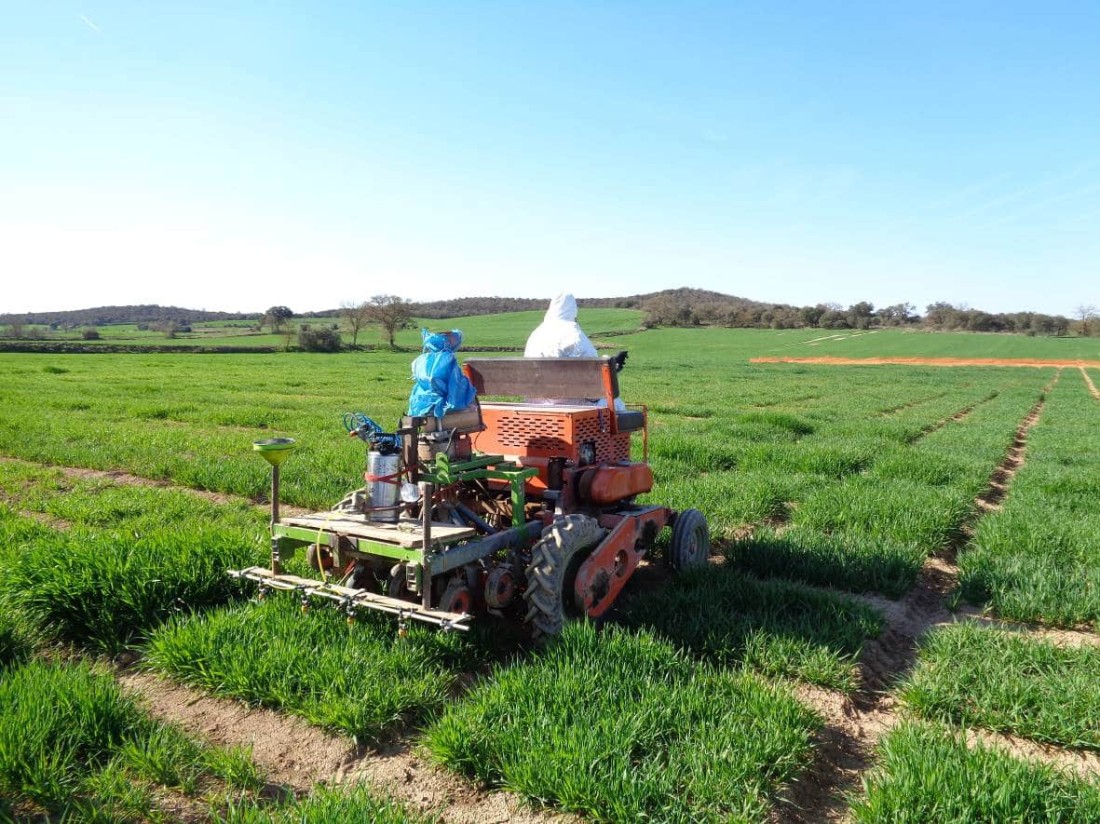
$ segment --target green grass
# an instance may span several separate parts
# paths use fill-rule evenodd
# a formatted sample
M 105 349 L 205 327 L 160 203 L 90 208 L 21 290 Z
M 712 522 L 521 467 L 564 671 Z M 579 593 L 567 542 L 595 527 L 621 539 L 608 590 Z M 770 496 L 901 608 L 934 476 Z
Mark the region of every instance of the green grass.
M 722 666 L 742 665 L 766 675 L 797 678 L 825 687 L 847 691 L 856 688 L 855 662 L 867 638 L 878 636 L 883 624 L 881 616 L 869 607 L 837 594 L 815 590 L 786 581 L 760 581 L 728 567 L 709 566 L 678 575 L 667 587 L 632 599 L 627 604 L 625 620 L 629 625 L 649 627 L 673 643 Z
M 365 742 L 375 741 L 408 723 L 420 722 L 445 703 L 459 669 L 476 667 L 481 661 L 477 648 L 465 638 L 411 626 L 407 638 L 398 638 L 393 620 L 371 613 L 349 627 L 339 610 L 318 608 L 303 616 L 295 598 L 273 596 L 259 604 L 249 603 L 173 622 L 156 633 L 148 644 L 147 664 L 179 680 L 224 695 L 289 711 L 316 725 L 348 733 Z
M 0 681 L 0 796 L 18 806 L 39 809 L 72 820 L 113 820 L 149 817 L 154 812 L 152 790 L 159 786 L 192 795 L 213 779 L 238 790 L 257 790 L 262 784 L 261 777 L 245 752 L 213 749 L 199 745 L 174 728 L 153 722 L 122 692 L 111 677 L 83 664 L 63 665 L 34 661 L 17 668 Z
M 902 699 L 923 717 L 1010 733 L 1048 743 L 1098 750 L 1100 741 L 1100 647 L 1063 648 L 1010 631 L 983 628 L 973 623 L 966 622 L 932 631 L 923 642 L 918 665 L 902 689 Z
M 964 596 L 975 603 L 989 604 L 1001 617 L 1069 626 L 1100 621 L 1100 514 L 1095 507 L 1100 493 L 1100 403 L 1089 394 L 1078 370 L 1066 370 L 1049 396 L 1041 417 L 1029 434 L 1025 463 L 1013 480 L 1010 493 L 1001 510 L 981 520 L 968 550 L 960 557 L 960 582 Z
M 493 785 L 509 788 L 535 801 L 582 813 L 596 820 L 688 822 L 767 819 L 771 794 L 806 764 L 817 719 L 787 693 L 747 674 L 735 674 L 693 661 L 653 635 L 611 630 L 599 635 L 591 625 L 573 624 L 545 649 L 526 662 L 501 669 L 445 712 L 425 734 L 425 743 L 439 762 Z
M 865 781 L 865 793 L 852 807 L 853 818 L 861 824 L 970 824 L 974 822 L 1058 822 L 1062 824 L 1085 824 L 1100 820 L 1100 786 L 1058 771 L 1049 766 L 1020 760 L 988 746 L 968 747 L 961 734 L 927 724 L 909 722 L 891 731 L 879 744 L 880 761 Z
M 725 551 L 731 561 L 758 574 L 785 576 L 812 583 L 901 597 L 912 585 L 926 556 L 961 542 L 965 525 L 976 515 L 975 497 L 983 490 L 1011 444 L 1017 426 L 1037 400 L 1048 372 L 1019 375 L 996 392 L 974 395 L 958 411 L 969 410 L 964 418 L 946 422 L 941 413 L 918 428 L 908 424 L 894 431 L 882 430 L 888 437 L 860 471 L 843 474 L 835 483 L 821 483 L 805 492 L 785 527 L 756 530 L 752 536 L 733 542 Z M 853 425 L 853 434 L 869 432 L 882 425 L 878 421 Z M 928 414 L 927 403 L 904 409 L 907 414 L 919 409 Z
M 226 576 L 226 570 L 263 561 L 266 547 L 262 515 L 243 505 L 218 505 L 175 490 L 118 486 L 102 481 L 80 481 L 71 486 L 55 472 L 0 464 L 0 488 L 20 488 L 14 494 L 24 505 L 70 522 L 70 530 L 52 530 L 0 508 L 0 529 L 12 536 L 0 550 L 0 601 L 31 629 L 46 637 L 112 652 L 143 639 L 151 629 L 172 616 L 241 597 L 240 585 Z
M 0 673 L 5 668 L 23 662 L 30 654 L 31 646 L 21 628 L 11 615 L 0 614 Z
M 433 824 L 439 817 L 415 814 L 393 800 L 378 797 L 362 786 L 356 786 L 348 790 L 319 788 L 306 798 L 283 805 L 258 804 L 254 801 L 232 804 L 219 820 L 227 824 L 367 824 Z

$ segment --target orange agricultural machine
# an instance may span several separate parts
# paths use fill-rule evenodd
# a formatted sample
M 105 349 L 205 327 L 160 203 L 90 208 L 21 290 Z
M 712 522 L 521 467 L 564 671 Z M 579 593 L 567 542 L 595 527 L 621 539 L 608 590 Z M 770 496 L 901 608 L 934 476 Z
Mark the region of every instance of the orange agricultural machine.
M 466 629 L 477 614 L 507 615 L 529 622 L 535 634 L 556 634 L 570 615 L 604 616 L 665 527 L 673 529 L 666 558 L 675 571 L 707 562 L 710 552 L 708 525 L 699 510 L 676 511 L 660 505 L 636 503 L 636 497 L 651 490 L 654 478 L 648 463 L 647 410 L 616 411 L 618 388 L 616 360 L 608 358 L 536 359 L 469 359 L 463 369 L 477 391 L 479 403 L 441 418 L 404 418 L 395 433 L 387 433 L 361 414 L 346 422 L 350 432 L 368 443 L 366 486 L 350 494 L 331 511 L 279 518 L 276 468 L 273 487 L 271 568 L 254 567 L 232 573 L 269 589 L 296 591 L 305 605 L 315 597 L 341 602 L 351 618 L 360 609 L 375 609 L 453 629 Z M 284 564 L 296 549 L 305 547 L 309 564 L 322 580 L 286 574 Z M 641 435 L 643 461 L 631 461 L 631 440 Z

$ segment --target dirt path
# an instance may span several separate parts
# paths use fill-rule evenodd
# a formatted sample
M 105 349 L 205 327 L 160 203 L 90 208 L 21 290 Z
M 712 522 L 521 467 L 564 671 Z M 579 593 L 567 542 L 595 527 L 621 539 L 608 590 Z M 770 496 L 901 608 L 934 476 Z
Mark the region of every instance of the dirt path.
M 911 445 L 952 423 L 960 422 L 969 416 L 974 410 L 997 397 L 997 393 L 992 393 L 948 416 L 922 428 L 918 434 L 907 441 Z
M 887 625 L 879 637 L 867 643 L 859 660 L 860 686 L 852 696 L 801 684 L 795 687 L 800 698 L 821 713 L 826 725 L 818 737 L 815 759 L 809 770 L 783 794 L 786 801 L 774 817 L 780 822 L 842 822 L 849 816 L 846 797 L 858 791 L 862 777 L 874 764 L 875 748 L 880 738 L 903 719 L 904 712 L 890 691 L 915 667 L 921 637 L 936 627 L 972 618 L 965 610 L 961 617 L 947 610 L 947 597 L 958 587 L 957 546 L 925 560 L 915 585 L 899 602 L 877 596 L 844 594 L 870 604 L 885 615 Z M 1022 757 L 1070 768 L 1092 776 L 1100 775 L 1100 754 L 1038 744 L 1028 739 L 982 731 L 968 733 L 968 742 L 982 741 Z M 1028 432 L 1040 419 L 1045 402 L 1041 398 L 1019 425 L 1013 443 L 976 502 L 978 518 L 1000 506 L 1016 473 L 1024 463 Z M 1100 644 L 1100 637 L 1090 633 L 1043 629 L 1034 635 L 1066 644 Z M 1057 374 L 1043 392 L 1049 391 L 1058 380 Z M 1015 625 L 1021 631 L 1030 631 L 1025 625 Z
M 1100 391 L 1093 382 L 1085 367 L 1083 365 L 1079 367 L 1082 376 L 1091 394 L 1098 400 L 1100 400 Z
M 269 504 L 252 498 L 198 489 L 161 480 L 156 480 L 118 470 L 100 470 L 41 463 L 8 456 L 0 456 L 0 462 L 43 469 L 55 469 L 68 478 L 103 480 L 120 485 L 150 487 L 181 492 L 218 504 L 247 503 L 265 511 L 269 511 Z M 298 515 L 308 514 L 310 510 L 281 503 L 280 509 L 283 514 Z
M 957 367 L 980 366 L 1023 367 L 1045 368 L 1054 367 L 1079 367 L 1100 368 L 1100 361 L 1083 360 L 1028 359 L 982 358 L 912 357 L 871 357 L 867 358 L 770 356 L 751 358 L 749 363 L 794 363 L 828 365 L 903 365 Z
M 119 684 L 137 696 L 155 718 L 174 723 L 214 745 L 251 747 L 254 761 L 269 772 L 269 780 L 303 794 L 317 784 L 369 783 L 380 791 L 424 812 L 437 812 L 447 824 L 489 824 L 494 821 L 533 824 L 578 822 L 574 816 L 537 811 L 524 806 L 516 794 L 485 790 L 449 772 L 431 765 L 414 752 L 410 738 L 403 738 L 378 750 L 360 750 L 350 739 L 329 734 L 294 717 L 267 709 L 250 707 L 228 699 L 215 698 L 148 673 L 130 670 L 117 673 Z

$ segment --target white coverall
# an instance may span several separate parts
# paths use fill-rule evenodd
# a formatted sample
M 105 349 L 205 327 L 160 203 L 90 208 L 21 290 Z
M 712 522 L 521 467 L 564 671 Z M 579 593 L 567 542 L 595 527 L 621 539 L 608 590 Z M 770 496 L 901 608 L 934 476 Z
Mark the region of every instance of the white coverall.
M 541 324 L 529 335 L 523 357 L 534 358 L 579 357 L 598 357 L 596 349 L 576 321 L 577 313 L 577 305 L 574 296 L 569 293 L 562 293 L 552 300 Z
M 577 313 L 577 303 L 572 293 L 561 293 L 551 301 L 543 321 L 528 337 L 523 357 L 532 358 L 582 357 L 587 358 L 599 357 L 595 347 L 576 321 Z M 529 402 L 563 404 L 590 403 L 583 399 L 529 399 Z M 626 411 L 626 406 L 621 399 L 615 398 L 616 411 Z M 597 405 L 606 406 L 606 401 L 601 399 Z

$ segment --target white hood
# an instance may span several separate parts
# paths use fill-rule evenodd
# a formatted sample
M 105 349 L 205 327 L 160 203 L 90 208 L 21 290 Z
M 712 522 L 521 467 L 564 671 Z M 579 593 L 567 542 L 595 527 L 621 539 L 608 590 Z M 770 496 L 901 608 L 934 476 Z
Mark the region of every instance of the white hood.
M 571 293 L 562 293 L 552 300 L 543 321 L 529 336 L 524 353 L 525 357 L 597 357 L 597 351 L 576 321 L 577 313 L 577 302 Z
M 574 297 L 571 293 L 561 293 L 552 300 L 545 315 L 544 321 L 560 321 L 575 322 L 578 310 L 576 301 Z

